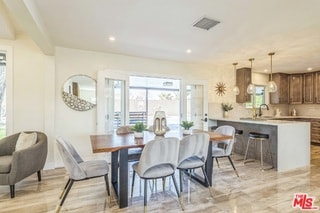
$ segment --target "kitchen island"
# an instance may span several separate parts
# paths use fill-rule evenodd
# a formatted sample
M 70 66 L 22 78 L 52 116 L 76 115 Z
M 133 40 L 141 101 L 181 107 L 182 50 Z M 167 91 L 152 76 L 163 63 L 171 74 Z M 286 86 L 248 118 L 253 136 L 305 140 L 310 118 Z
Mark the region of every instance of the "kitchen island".
M 271 150 L 275 167 L 277 171 L 282 172 L 310 165 L 310 122 L 302 122 L 282 120 L 270 120 L 264 119 L 254 120 L 249 118 L 244 120 L 237 118 L 209 118 L 209 125 L 212 126 L 231 125 L 237 129 L 243 130 L 244 142 L 244 147 L 248 146 L 247 145 L 248 136 L 249 132 L 257 132 L 269 134 L 271 142 Z M 249 148 L 248 157 L 253 159 L 254 155 L 254 148 L 253 146 Z M 242 145 L 239 143 L 235 143 L 235 152 L 238 153 Z M 266 162 L 271 163 L 269 158 Z M 258 152 L 256 156 L 261 156 Z

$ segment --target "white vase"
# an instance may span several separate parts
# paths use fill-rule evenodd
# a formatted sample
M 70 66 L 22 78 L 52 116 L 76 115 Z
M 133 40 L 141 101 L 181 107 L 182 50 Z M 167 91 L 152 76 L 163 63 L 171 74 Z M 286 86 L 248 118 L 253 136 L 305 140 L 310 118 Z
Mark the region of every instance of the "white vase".
M 134 132 L 134 137 L 137 138 L 143 138 L 144 135 L 143 132 Z
M 228 111 L 224 111 L 223 113 L 223 117 L 226 118 L 228 117 Z
M 191 130 L 189 129 L 187 130 L 183 130 L 183 134 L 186 135 L 187 135 L 191 134 Z

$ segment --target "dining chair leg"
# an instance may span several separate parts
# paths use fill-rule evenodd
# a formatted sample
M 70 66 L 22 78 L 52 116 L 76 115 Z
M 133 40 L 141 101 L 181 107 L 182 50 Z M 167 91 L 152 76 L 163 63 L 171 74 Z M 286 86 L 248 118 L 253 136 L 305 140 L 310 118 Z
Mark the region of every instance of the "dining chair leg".
M 188 203 L 192 202 L 191 201 L 191 170 L 192 172 L 191 168 L 189 171 L 188 182 L 188 193 L 187 191 L 188 199 Z
M 179 174 L 180 188 L 180 193 L 184 192 L 183 191 L 183 170 L 181 169 L 179 169 Z
M 132 177 L 131 190 L 131 199 L 133 197 L 133 193 L 135 178 L 135 171 L 133 171 Z
M 239 177 L 238 173 L 236 169 L 230 156 L 228 156 L 228 158 L 237 176 L 238 177 Z
M 65 191 L 67 188 L 69 184 L 71 179 L 69 178 L 62 192 L 59 197 L 59 199 L 61 199 L 63 195 L 65 192 Z
M 107 173 L 104 177 L 106 185 L 106 188 L 108 196 L 110 196 L 110 191 L 108 178 L 108 174 Z
M 166 178 L 164 176 L 162 179 L 163 188 L 163 192 L 165 192 Z
M 219 163 L 218 158 L 215 158 L 218 168 L 220 168 L 220 167 Z
M 69 183 L 67 188 L 60 203 L 60 208 L 62 206 L 71 188 L 74 182 L 74 180 L 70 179 L 70 183 Z
M 181 194 L 179 192 L 176 180 L 174 174 L 171 175 L 171 176 L 173 180 L 175 188 L 178 198 L 180 206 L 182 210 L 183 212 L 184 210 L 184 208 L 183 203 L 181 198 Z
M 145 179 L 144 182 L 144 212 L 147 212 L 147 179 Z
M 215 196 L 213 194 L 211 188 L 212 187 L 210 183 L 206 172 L 204 168 L 205 167 L 201 167 L 206 183 L 207 181 L 209 192 L 212 198 Z

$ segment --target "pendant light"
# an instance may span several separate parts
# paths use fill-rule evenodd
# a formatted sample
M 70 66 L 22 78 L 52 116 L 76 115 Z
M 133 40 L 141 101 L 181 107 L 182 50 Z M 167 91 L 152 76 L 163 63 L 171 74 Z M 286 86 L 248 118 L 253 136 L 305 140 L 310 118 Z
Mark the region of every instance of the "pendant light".
M 271 72 L 270 76 L 270 80 L 267 85 L 267 91 L 271 93 L 275 92 L 277 91 L 277 87 L 276 83 L 272 80 L 272 56 L 276 53 L 272 52 L 268 54 L 270 56 L 271 60 L 271 69 L 270 67 Z
M 233 89 L 233 91 L 235 95 L 239 95 L 240 94 L 240 90 L 238 86 L 236 84 Z M 236 75 L 236 65 L 239 63 L 233 63 L 235 75 Z
M 249 60 L 251 63 L 251 79 L 250 83 L 247 88 L 247 93 L 250 94 L 254 94 L 255 92 L 255 86 L 252 82 L 253 75 L 252 74 L 253 72 L 252 65 L 254 58 L 250 58 Z

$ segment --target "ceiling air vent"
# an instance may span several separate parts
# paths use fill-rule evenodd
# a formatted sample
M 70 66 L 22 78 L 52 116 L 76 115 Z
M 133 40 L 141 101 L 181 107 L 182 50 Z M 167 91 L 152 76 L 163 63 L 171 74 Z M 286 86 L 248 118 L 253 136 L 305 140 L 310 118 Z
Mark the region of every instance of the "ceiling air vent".
M 202 18 L 192 26 L 202 29 L 207 30 L 208 30 L 212 28 L 214 26 L 220 23 L 220 22 L 215 20 L 204 17 Z

